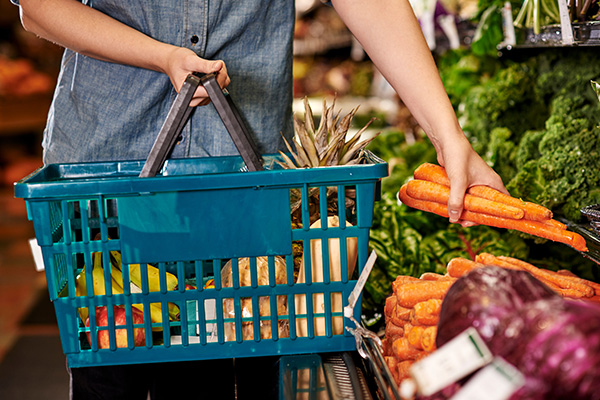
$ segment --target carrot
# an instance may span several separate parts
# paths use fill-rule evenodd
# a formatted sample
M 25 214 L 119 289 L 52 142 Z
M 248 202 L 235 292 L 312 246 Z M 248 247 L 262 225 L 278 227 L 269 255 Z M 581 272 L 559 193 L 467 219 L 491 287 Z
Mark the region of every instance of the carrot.
M 418 278 L 422 281 L 445 281 L 443 280 L 450 281 L 454 281 L 457 279 L 454 277 L 452 277 L 448 275 L 444 275 L 437 273 L 429 272 L 425 272 Z
M 567 226 L 559 221 L 553 219 L 550 219 L 546 220 L 541 221 L 549 225 L 554 226 L 561 229 L 567 229 Z
M 576 277 L 569 277 L 561 275 L 549 270 L 539 268 L 522 260 L 511 257 L 503 256 L 498 256 L 499 259 L 515 264 L 537 277 L 541 277 L 549 281 L 563 289 L 573 289 L 582 293 L 583 293 L 584 297 L 590 297 L 595 294 L 594 289 L 590 286 L 583 279 Z M 570 293 L 569 291 L 564 293 Z M 567 297 L 573 296 L 571 295 Z
M 575 299 L 586 299 L 594 297 L 592 296 L 588 296 L 583 292 L 580 291 L 576 289 L 564 288 L 559 287 L 557 288 L 551 288 L 554 290 L 563 297 L 565 297 Z
M 398 362 L 396 358 L 392 356 L 384 356 L 384 359 L 389 368 L 392 369 L 396 366 Z
M 424 350 L 428 352 L 432 352 L 436 347 L 435 343 L 436 339 L 437 331 L 437 326 L 430 326 L 425 328 L 422 334 L 421 341 L 421 345 Z
M 421 280 L 426 280 L 435 281 L 443 279 L 447 277 L 444 275 L 432 272 L 425 272 L 418 278 Z
M 384 359 L 387 366 L 395 382 L 399 382 L 399 378 L 397 369 L 398 361 L 396 357 L 390 356 L 385 356 Z
M 462 220 L 495 227 L 516 230 L 550 240 L 567 244 L 580 251 L 584 252 L 588 251 L 584 238 L 577 233 L 551 226 L 542 222 L 522 219 L 518 220 L 508 219 L 480 213 L 464 210 L 460 218 Z M 433 202 L 415 199 L 409 196 L 406 192 L 406 185 L 403 185 L 398 194 L 399 199 L 408 206 L 439 215 L 448 218 L 448 213 L 447 206 Z
M 395 370 L 398 363 L 398 361 L 396 357 L 390 356 L 384 356 L 384 359 L 387 365 L 390 370 L 391 371 Z
M 412 327 L 408 333 L 407 338 L 409 343 L 414 347 L 420 350 L 423 350 L 423 347 L 421 345 L 421 338 L 425 329 L 425 327 L 416 325 L 418 326 L 412 326 Z
M 410 332 L 413 327 L 412 323 L 408 322 L 407 321 L 404 325 L 403 330 L 404 328 L 404 337 L 408 338 L 408 336 Z
M 382 355 L 387 358 L 388 357 L 395 358 L 393 355 L 391 346 L 393 341 L 389 338 L 385 337 L 382 340 Z
M 396 305 L 395 311 L 394 312 L 390 319 L 390 321 L 399 326 L 402 326 L 405 322 L 410 320 L 410 318 L 411 308 L 406 308 L 399 305 Z
M 466 193 L 479 197 L 520 208 L 525 212 L 523 218 L 533 220 L 548 220 L 552 218 L 552 212 L 548 209 L 540 205 L 531 202 L 527 202 L 516 198 L 489 187 L 482 185 L 475 185 L 468 189 Z M 414 179 L 426 180 L 450 187 L 450 182 L 447 176 L 445 169 L 441 166 L 430 163 L 422 163 L 414 172 Z M 559 221 L 551 222 L 554 224 Z
M 511 263 L 507 261 L 504 261 L 493 255 L 492 254 L 483 252 L 484 253 L 479 253 L 476 257 L 476 262 L 484 265 L 488 265 L 499 266 L 507 269 L 520 270 L 524 270 L 521 266 Z
M 564 276 L 579 277 L 571 271 L 562 269 L 563 270 L 557 270 L 556 273 L 557 273 Z
M 403 326 L 399 326 L 395 324 L 392 322 L 386 324 L 385 331 L 384 333 L 386 338 L 392 339 L 400 336 L 404 336 L 404 331 Z
M 401 307 L 412 308 L 418 303 L 430 299 L 442 299 L 454 281 L 444 280 L 438 281 L 424 281 L 409 283 L 399 287 L 396 293 L 398 303 Z
M 414 282 L 419 281 L 419 279 L 415 277 L 407 275 L 399 275 L 392 283 L 392 289 L 394 293 L 396 292 L 397 288 L 397 287 L 409 282 Z
M 457 257 L 450 260 L 447 265 L 447 272 L 449 276 L 456 278 L 460 277 L 474 269 L 483 266 L 483 265 L 475 261 L 465 258 Z
M 581 278 L 580 278 L 575 274 L 571 271 L 567 270 L 557 270 L 556 273 L 563 276 L 577 278 L 583 280 L 587 285 L 592 287 L 595 291 L 595 295 L 600 295 L 600 283 L 595 282 Z
M 493 265 L 504 268 L 511 269 L 523 270 L 531 273 L 534 277 L 548 286 L 557 293 L 564 297 L 578 298 L 583 297 L 589 297 L 591 288 L 583 286 L 578 287 L 574 286 L 566 287 L 566 283 L 560 279 L 555 279 L 547 273 L 550 271 L 540 269 L 525 262 L 517 263 L 506 260 L 507 257 L 501 256 L 497 257 L 487 253 L 482 253 L 477 256 L 477 260 L 482 263 L 489 265 Z M 521 260 L 513 259 L 519 261 Z
M 415 304 L 412 310 L 411 315 L 411 322 L 416 325 L 424 325 L 428 326 L 435 325 L 438 323 L 442 303 L 442 299 L 431 299 Z
M 481 185 L 471 186 L 467 191 L 469 194 L 521 208 L 524 212 L 524 218 L 532 220 L 548 220 L 552 219 L 553 215 L 551 211 L 545 207 L 531 202 L 527 202 L 517 198 L 508 195 L 490 187 Z
M 413 360 L 406 360 L 398 362 L 396 368 L 398 376 L 398 382 L 401 381 L 410 377 L 410 369 L 412 365 L 413 365 L 415 361 Z
M 424 211 L 433 213 L 447 218 L 448 214 L 447 205 L 442 204 L 434 202 L 419 200 L 412 197 L 407 194 L 407 183 L 400 188 L 398 195 L 398 199 L 404 204 L 410 207 L 418 209 Z M 463 211 L 463 215 L 467 211 Z
M 524 211 L 520 208 L 515 207 L 511 205 L 475 196 L 467 193 L 464 198 L 464 209 L 475 212 L 478 212 L 505 218 L 520 219 L 524 217 Z M 430 181 L 413 179 L 407 183 L 407 194 L 412 197 L 420 200 L 431 201 L 443 204 L 447 204 L 450 196 L 450 188 L 446 186 Z
M 392 351 L 393 355 L 397 357 L 399 361 L 410 360 L 414 360 L 422 354 L 424 350 L 420 350 L 411 345 L 406 337 L 400 337 L 393 341 L 392 346 Z
M 395 295 L 393 295 L 388 297 L 387 296 L 384 307 L 384 312 L 385 322 L 387 323 L 395 313 L 395 308 L 397 304 L 397 299 Z
M 450 187 L 450 182 L 447 176 L 447 174 L 444 168 L 438 165 L 430 163 L 423 163 L 416 168 L 413 174 L 415 179 L 425 180 L 437 183 L 445 186 Z

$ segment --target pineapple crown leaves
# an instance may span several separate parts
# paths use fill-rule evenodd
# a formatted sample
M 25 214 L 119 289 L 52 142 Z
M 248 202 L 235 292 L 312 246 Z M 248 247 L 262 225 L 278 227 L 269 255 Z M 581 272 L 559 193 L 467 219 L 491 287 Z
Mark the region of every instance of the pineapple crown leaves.
M 349 165 L 356 164 L 361 161 L 364 149 L 379 133 L 360 141 L 362 135 L 375 119 L 374 117 L 362 128 L 351 137 L 347 139 L 352 120 L 358 111 L 358 106 L 343 117 L 334 111 L 335 105 L 335 97 L 331 106 L 327 106 L 326 100 L 323 101 L 323 112 L 318 126 L 315 130 L 314 115 L 306 97 L 304 101 L 305 114 L 303 119 L 294 116 L 294 123 L 295 133 L 292 141 L 296 150 L 294 153 L 290 143 L 284 138 L 285 144 L 292 158 L 280 151 L 284 162 L 277 162 L 283 167 L 289 169 L 339 165 Z

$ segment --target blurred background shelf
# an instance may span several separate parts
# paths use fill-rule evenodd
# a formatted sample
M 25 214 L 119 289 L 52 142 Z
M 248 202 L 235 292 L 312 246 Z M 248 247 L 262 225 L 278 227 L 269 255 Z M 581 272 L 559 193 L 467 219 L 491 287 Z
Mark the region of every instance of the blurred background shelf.
M 44 94 L 22 97 L 0 98 L 0 135 L 12 135 L 31 131 L 41 132 L 45 126 L 52 97 L 51 93 L 44 93 Z

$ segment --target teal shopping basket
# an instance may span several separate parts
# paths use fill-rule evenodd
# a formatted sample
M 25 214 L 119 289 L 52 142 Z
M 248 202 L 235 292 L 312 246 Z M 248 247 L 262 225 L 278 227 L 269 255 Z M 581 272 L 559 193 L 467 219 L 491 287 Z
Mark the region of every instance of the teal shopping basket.
M 167 160 L 160 175 L 140 179 L 143 161 L 47 165 L 15 184 L 15 196 L 24 199 L 43 257 L 50 298 L 55 307 L 63 350 L 71 367 L 346 351 L 356 349 L 355 337 L 343 328 L 353 322 L 343 317 L 343 308 L 368 257 L 368 240 L 380 179 L 388 174 L 386 163 L 369 154 L 363 164 L 289 170 L 278 165 L 279 155 L 263 155 L 264 171 L 247 171 L 241 157 L 235 156 Z M 361 312 L 360 301 L 354 309 L 354 318 L 358 320 Z

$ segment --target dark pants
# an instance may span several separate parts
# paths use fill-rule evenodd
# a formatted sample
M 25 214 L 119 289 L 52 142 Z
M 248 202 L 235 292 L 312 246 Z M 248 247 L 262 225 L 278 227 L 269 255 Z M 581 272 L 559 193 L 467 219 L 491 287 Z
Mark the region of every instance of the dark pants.
M 70 369 L 71 379 L 71 400 L 147 400 L 149 392 L 152 400 L 209 399 L 278 399 L 278 357 L 254 357 L 248 358 L 164 363 L 75 368 Z

